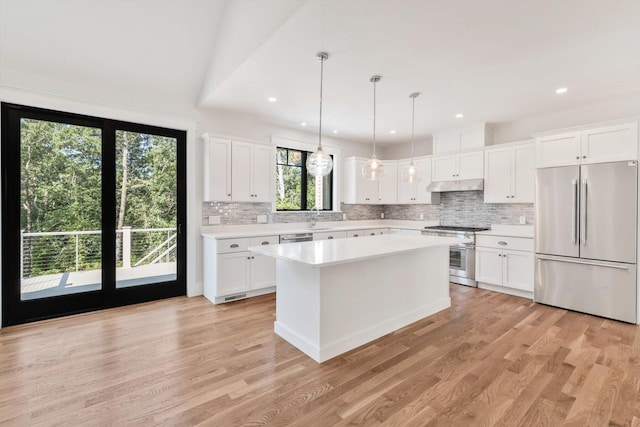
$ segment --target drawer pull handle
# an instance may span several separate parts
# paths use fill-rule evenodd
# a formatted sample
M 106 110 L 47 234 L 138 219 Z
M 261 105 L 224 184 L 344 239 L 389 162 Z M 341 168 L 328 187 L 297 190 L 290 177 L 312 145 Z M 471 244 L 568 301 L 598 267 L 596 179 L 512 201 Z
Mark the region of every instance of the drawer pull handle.
M 230 245 L 230 248 L 237 248 L 240 246 L 237 244 L 234 244 Z
M 264 241 L 260 244 L 263 245 L 267 245 L 270 243 L 268 241 Z
M 503 241 L 498 241 L 498 244 L 501 245 L 507 245 L 507 242 Z
M 335 238 L 333 236 L 329 236 L 328 239 L 330 240 Z
M 358 234 L 354 234 L 353 237 L 359 237 L 359 235 Z

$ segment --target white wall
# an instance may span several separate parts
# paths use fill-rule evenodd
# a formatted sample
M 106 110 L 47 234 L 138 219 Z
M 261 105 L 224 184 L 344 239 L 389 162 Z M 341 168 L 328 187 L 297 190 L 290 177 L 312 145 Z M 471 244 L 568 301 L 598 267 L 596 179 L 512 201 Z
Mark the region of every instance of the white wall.
M 381 158 L 389 160 L 411 158 L 411 143 L 403 143 L 401 144 L 389 145 L 383 147 L 385 157 Z M 414 156 L 430 155 L 433 152 L 432 137 L 428 136 L 427 138 L 414 141 Z

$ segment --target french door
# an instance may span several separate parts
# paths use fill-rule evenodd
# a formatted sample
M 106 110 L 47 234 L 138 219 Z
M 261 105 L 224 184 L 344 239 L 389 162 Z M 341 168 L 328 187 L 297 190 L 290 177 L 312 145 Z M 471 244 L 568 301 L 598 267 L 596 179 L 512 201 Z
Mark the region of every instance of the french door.
M 185 171 L 186 133 L 182 131 L 2 103 L 2 324 L 6 325 L 186 294 L 185 234 L 186 202 Z

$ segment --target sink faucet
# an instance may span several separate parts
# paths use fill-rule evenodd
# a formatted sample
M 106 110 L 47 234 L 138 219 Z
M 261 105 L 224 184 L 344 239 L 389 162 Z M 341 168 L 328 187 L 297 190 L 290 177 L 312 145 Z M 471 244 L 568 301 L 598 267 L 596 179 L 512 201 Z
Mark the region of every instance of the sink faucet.
M 317 213 L 317 215 L 315 216 L 319 217 L 319 208 L 316 206 L 315 206 L 309 210 L 309 228 L 314 228 L 317 223 L 317 218 L 313 216 L 313 211 L 315 210 Z

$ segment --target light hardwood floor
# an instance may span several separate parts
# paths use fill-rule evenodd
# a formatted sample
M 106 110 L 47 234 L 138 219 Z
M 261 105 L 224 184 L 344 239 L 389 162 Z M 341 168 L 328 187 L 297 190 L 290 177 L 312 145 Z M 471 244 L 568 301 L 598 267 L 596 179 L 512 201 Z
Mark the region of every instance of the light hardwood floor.
M 321 365 L 317 364 L 273 333 L 276 300 L 272 295 L 216 306 L 201 297 L 172 299 L 2 329 L 0 333 L 0 425 L 34 426 L 39 425 L 89 426 L 98 425 L 210 425 L 215 426 L 264 425 L 338 426 L 342 425 L 443 426 L 499 425 L 504 426 L 640 426 L 640 327 L 535 304 L 529 300 L 451 284 L 452 308 L 420 321 Z

